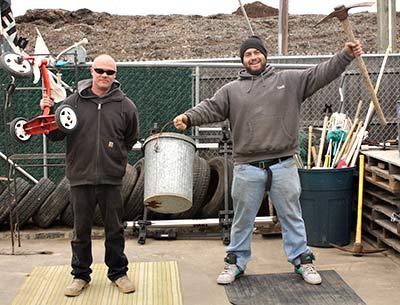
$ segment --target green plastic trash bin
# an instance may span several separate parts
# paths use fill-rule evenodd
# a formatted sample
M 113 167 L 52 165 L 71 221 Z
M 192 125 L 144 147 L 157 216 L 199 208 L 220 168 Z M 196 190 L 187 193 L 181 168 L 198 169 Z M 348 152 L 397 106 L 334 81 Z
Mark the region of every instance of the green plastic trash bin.
M 331 247 L 330 243 L 343 246 L 350 243 L 351 235 L 351 223 L 353 184 L 354 167 L 350 168 L 332 169 L 315 169 L 311 170 L 299 169 L 299 173 L 302 190 L 300 201 L 307 234 L 308 245 L 319 247 Z

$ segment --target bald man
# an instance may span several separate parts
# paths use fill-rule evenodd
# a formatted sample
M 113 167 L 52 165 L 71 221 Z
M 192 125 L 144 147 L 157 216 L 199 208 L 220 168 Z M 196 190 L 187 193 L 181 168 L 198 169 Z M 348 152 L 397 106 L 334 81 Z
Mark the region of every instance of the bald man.
M 116 79 L 117 66 L 114 60 L 111 56 L 104 54 L 95 58 L 90 69 L 92 78 L 78 82 L 78 90 L 63 102 L 74 108 L 78 118 L 78 128 L 70 134 L 65 134 L 58 130 L 51 132 L 48 136 L 49 140 L 57 141 L 66 138 L 67 151 L 66 156 L 67 161 L 66 174 L 71 186 L 71 200 L 74 216 L 74 225 L 73 238 L 71 242 L 72 252 L 72 274 L 74 278 L 72 282 L 65 290 L 64 294 L 71 297 L 78 296 L 89 285 L 92 261 L 91 240 L 91 233 L 94 211 L 98 203 L 100 209 L 105 231 L 105 262 L 108 267 L 108 277 L 118 288 L 122 293 L 130 293 L 135 291 L 135 287 L 132 281 L 127 277 L 128 261 L 124 253 L 124 230 L 122 222 L 123 206 L 121 191 L 122 179 L 125 173 L 128 152 L 136 142 L 138 138 L 138 113 L 135 105 L 122 91 Z M 46 106 L 52 106 L 53 102 L 45 95 L 40 104 L 42 109 Z

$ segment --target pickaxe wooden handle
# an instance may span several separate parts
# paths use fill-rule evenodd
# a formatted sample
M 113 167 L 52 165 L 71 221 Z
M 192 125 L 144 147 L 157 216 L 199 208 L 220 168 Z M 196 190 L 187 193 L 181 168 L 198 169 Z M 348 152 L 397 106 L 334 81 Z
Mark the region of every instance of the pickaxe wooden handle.
M 361 56 L 359 56 L 355 58 L 358 66 L 363 79 L 366 85 L 372 101 L 374 105 L 375 110 L 382 125 L 385 126 L 387 123 L 382 110 L 381 108 L 371 80 L 369 76 L 369 74 L 365 64 Z M 341 21 L 345 32 L 350 42 L 355 42 L 355 38 L 349 21 L 347 17 L 346 19 L 342 20 Z

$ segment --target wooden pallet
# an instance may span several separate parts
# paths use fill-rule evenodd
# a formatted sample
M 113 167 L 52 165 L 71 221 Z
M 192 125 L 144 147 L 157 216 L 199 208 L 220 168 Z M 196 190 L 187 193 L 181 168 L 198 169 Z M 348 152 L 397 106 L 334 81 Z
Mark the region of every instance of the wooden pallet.
M 379 187 L 384 189 L 394 194 L 400 194 L 400 161 L 399 152 L 396 150 L 388 150 L 386 151 L 371 151 L 361 152 L 366 156 L 365 173 L 365 179 Z
M 368 226 L 365 226 L 365 230 L 371 230 L 384 229 L 388 231 L 400 240 L 400 224 L 391 221 L 392 215 L 397 212 L 398 209 L 397 206 L 388 203 L 370 194 L 368 189 L 366 189 L 364 197 L 363 208 L 363 218 L 367 219 Z
M 394 206 L 395 207 L 399 210 L 400 210 L 400 196 L 398 195 L 393 194 L 373 185 L 374 184 L 366 183 L 364 189 L 364 196 L 371 199 L 374 203 L 384 202 Z
M 383 228 L 370 223 L 369 224 L 370 220 L 363 218 L 364 223 L 362 227 L 363 229 L 363 239 L 364 239 L 371 243 L 375 246 L 379 248 L 391 248 L 400 254 L 400 242 L 399 238 Z M 371 226 L 375 228 L 371 230 Z
M 396 174 L 389 174 L 389 170 L 376 166 L 365 165 L 365 179 L 369 182 L 394 194 L 400 194 L 400 175 Z
M 400 224 L 391 221 L 392 216 L 400 211 L 400 156 L 397 150 L 393 151 L 373 151 L 361 152 L 366 156 L 364 194 L 362 223 L 363 234 L 363 238 L 380 248 L 388 247 L 400 253 Z
M 366 164 L 369 166 L 377 166 L 383 169 L 387 169 L 389 172 L 389 174 L 400 174 L 400 155 L 398 150 L 372 150 L 370 151 L 362 151 L 362 154 L 364 154 L 366 159 Z

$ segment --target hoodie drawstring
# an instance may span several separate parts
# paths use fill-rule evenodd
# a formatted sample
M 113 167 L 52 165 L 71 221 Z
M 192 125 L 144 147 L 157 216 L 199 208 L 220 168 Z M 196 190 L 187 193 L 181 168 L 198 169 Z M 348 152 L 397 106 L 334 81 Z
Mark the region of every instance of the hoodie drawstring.
M 252 75 L 251 80 L 250 86 L 246 92 L 249 93 L 250 93 L 251 89 L 252 90 L 254 82 L 254 78 Z
M 263 87 L 266 87 L 265 76 L 265 74 L 262 74 L 261 79 L 262 79 Z

